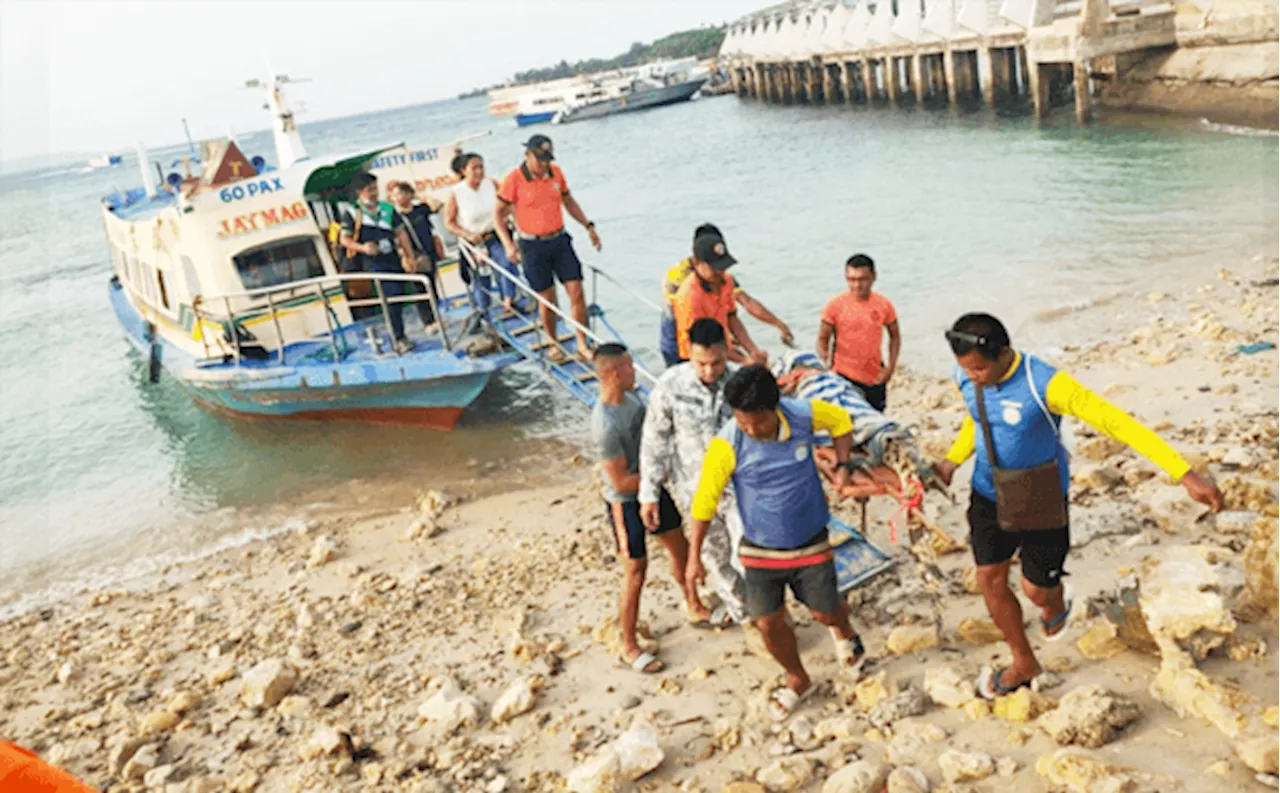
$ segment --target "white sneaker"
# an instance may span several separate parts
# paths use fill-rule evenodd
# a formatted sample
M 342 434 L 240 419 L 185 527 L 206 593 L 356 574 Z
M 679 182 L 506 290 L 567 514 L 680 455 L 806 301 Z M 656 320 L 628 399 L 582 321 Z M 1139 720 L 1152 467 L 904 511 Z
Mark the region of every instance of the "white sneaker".
M 415 349 L 415 344 L 406 338 L 402 338 L 396 341 L 393 348 L 397 354 L 404 354 Z

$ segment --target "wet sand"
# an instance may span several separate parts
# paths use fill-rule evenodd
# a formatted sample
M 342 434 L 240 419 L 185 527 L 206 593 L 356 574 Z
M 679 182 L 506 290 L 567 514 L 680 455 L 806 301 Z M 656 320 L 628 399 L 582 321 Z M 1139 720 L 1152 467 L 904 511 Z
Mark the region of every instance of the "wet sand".
M 840 678 L 826 632 L 798 609 L 793 612 L 806 662 L 819 687 L 784 730 L 770 723 L 761 708 L 778 669 L 746 646 L 743 631 L 701 632 L 688 627 L 666 560 L 655 545 L 641 612 L 669 668 L 651 677 L 621 669 L 605 649 L 619 582 L 619 568 L 589 461 L 564 449 L 520 458 L 455 483 L 447 492 L 369 492 L 364 503 L 308 513 L 274 536 L 159 571 L 124 588 L 88 592 L 6 619 L 0 667 L 0 735 L 11 737 L 92 784 L 113 790 L 216 791 L 562 791 L 572 770 L 609 748 L 637 719 L 651 725 L 664 759 L 634 785 L 638 790 L 725 790 L 879 790 L 838 785 L 841 774 L 915 766 L 940 790 L 1008 791 L 1049 789 L 1036 761 L 1058 749 L 1045 720 L 1018 721 L 1017 701 L 978 719 L 915 694 L 945 665 L 967 679 L 1009 657 L 1001 643 L 975 644 L 985 609 L 966 584 L 967 548 L 932 559 L 888 542 L 889 503 L 873 503 L 870 538 L 898 560 L 894 570 L 853 593 L 850 600 L 885 690 Z M 1209 519 L 1140 457 L 1115 450 L 1070 421 L 1073 464 L 1071 583 L 1096 608 L 1127 574 L 1144 575 L 1187 543 L 1215 545 L 1225 607 L 1258 618 L 1241 581 L 1276 549 L 1249 557 L 1252 533 L 1275 537 L 1277 461 L 1277 356 L 1235 354 L 1236 344 L 1277 340 L 1276 262 L 1254 260 L 1170 292 L 1143 291 L 1045 320 L 1035 337 L 1083 340 L 1055 350 L 1050 359 L 1150 424 L 1225 486 L 1232 514 Z M 1161 662 L 1155 655 L 1117 646 L 1084 657 L 1075 639 L 1108 623 L 1094 612 L 1076 623 L 1067 642 L 1045 645 L 1026 605 L 1033 644 L 1062 680 L 1042 694 L 1058 700 L 1083 685 L 1099 685 L 1139 707 L 1141 716 L 1091 757 L 1133 770 L 1119 790 L 1264 790 L 1235 752 L 1242 739 L 1264 729 L 1274 753 L 1276 734 L 1257 714 L 1277 701 L 1275 602 L 1269 614 L 1240 626 L 1199 664 L 1214 682 L 1231 681 L 1243 693 L 1229 698 L 1247 724 L 1234 738 L 1195 715 L 1179 716 L 1149 690 Z M 916 427 L 925 448 L 944 452 L 963 414 L 950 382 L 903 371 L 891 386 L 891 413 Z M 926 509 L 952 536 L 963 538 L 968 466 L 957 475 L 957 507 L 931 496 Z M 954 782 L 956 757 L 947 750 L 986 753 L 973 781 Z M 529 711 L 494 724 L 490 710 L 515 683 L 513 710 Z M 900 656 L 888 652 L 912 632 L 926 638 Z

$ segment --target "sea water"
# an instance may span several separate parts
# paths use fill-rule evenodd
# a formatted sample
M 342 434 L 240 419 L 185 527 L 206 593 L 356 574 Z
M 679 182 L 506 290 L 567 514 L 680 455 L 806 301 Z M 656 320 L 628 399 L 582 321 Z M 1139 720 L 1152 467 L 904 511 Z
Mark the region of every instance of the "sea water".
M 1080 128 L 1064 110 L 1045 122 L 987 111 L 775 106 L 724 97 L 577 124 L 517 130 L 512 119 L 489 117 L 484 99 L 441 102 L 303 125 L 304 140 L 315 156 L 350 152 L 396 142 L 431 145 L 491 130 L 467 147 L 485 155 L 490 174 L 499 177 L 520 162 L 523 140 L 535 131 L 551 135 L 572 192 L 597 226 L 605 247 L 597 254 L 571 222 L 579 256 L 654 303 L 664 269 L 689 253 L 693 228 L 706 221 L 718 224 L 739 264 L 733 271 L 744 287 L 792 325 L 802 346 L 812 347 L 822 304 L 843 289 L 843 260 L 860 251 L 876 259 L 880 290 L 896 304 L 904 337 L 903 364 L 942 375 L 948 363 L 940 332 L 961 312 L 986 309 L 1002 316 L 1020 338 L 1036 338 L 1036 317 L 1136 288 L 1151 289 L 1275 252 L 1277 237 L 1277 139 L 1156 117 L 1114 117 Z M 236 420 L 202 411 L 171 379 L 148 383 L 146 362 L 130 349 L 107 302 L 110 269 L 97 202 L 103 194 L 138 183 L 136 164 L 90 171 L 81 166 L 0 175 L 0 544 L 0 590 L 71 587 L 289 526 L 297 504 L 347 502 L 365 509 L 532 449 L 540 436 L 579 438 L 587 413 L 524 367 L 508 370 L 490 386 L 454 433 L 321 423 Z M 599 302 L 643 359 L 654 361 L 658 313 L 609 281 L 599 281 Z M 245 153 L 274 159 L 268 133 L 241 136 Z M 758 341 L 778 351 L 776 332 L 748 322 Z M 170 170 L 183 145 L 152 152 Z

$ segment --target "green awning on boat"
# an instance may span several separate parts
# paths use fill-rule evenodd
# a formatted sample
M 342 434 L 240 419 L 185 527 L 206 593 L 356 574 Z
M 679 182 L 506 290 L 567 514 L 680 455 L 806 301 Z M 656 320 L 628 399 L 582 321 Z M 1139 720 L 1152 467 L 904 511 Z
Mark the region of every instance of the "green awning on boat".
M 371 161 L 384 152 L 405 146 L 403 143 L 398 143 L 342 159 L 316 169 L 310 173 L 304 188 L 304 193 L 309 196 L 328 193 L 335 190 L 345 190 L 358 172 L 366 169 Z

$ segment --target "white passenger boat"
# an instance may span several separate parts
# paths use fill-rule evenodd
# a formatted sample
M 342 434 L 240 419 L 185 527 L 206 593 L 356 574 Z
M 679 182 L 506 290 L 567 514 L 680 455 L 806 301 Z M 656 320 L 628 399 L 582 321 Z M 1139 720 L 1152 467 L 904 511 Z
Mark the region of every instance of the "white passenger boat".
M 363 169 L 375 173 L 383 190 L 392 179 L 414 183 L 420 199 L 441 199 L 457 178 L 447 167 L 457 144 L 416 147 L 395 143 L 334 157 L 309 158 L 280 90 L 284 79 L 250 83 L 264 89 L 273 120 L 277 163 L 247 155 L 230 139 L 206 144 L 193 173 L 191 161 L 160 185 L 144 150 L 138 154 L 143 187 L 105 196 L 101 208 L 112 265 L 108 296 L 129 340 L 150 358 L 151 377 L 172 376 L 201 404 L 244 416 L 343 419 L 452 427 L 497 371 L 523 357 L 496 344 L 485 324 L 503 320 L 491 311 L 480 322 L 455 272 L 446 276 L 438 305 L 430 292 L 400 297 L 389 294 L 388 282 L 428 284 L 424 275 L 379 274 L 379 280 L 341 271 L 327 236 L 354 175 Z M 417 316 L 405 323 L 413 351 L 393 352 L 388 314 L 397 303 L 431 301 L 439 321 L 431 332 L 418 332 Z

